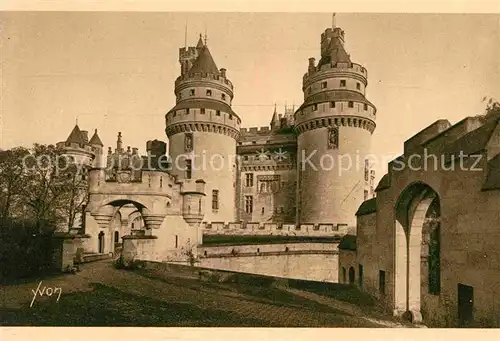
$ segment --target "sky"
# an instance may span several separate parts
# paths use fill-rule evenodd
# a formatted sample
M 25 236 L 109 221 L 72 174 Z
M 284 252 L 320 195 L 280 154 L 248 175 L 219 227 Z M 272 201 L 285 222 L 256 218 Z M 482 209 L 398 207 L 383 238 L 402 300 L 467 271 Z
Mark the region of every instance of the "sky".
M 331 13 L 254 13 L 66 12 L 0 12 L 1 83 L 0 102 L 0 148 L 5 149 L 20 145 L 30 146 L 34 143 L 54 143 L 65 140 L 76 122 L 91 135 L 96 127 L 106 148 L 115 145 L 117 132 L 122 132 L 124 143 L 144 152 L 146 140 L 158 139 L 166 141 L 164 114 L 175 105 L 174 82 L 179 75 L 178 49 L 185 44 L 185 28 L 187 23 L 188 45 L 195 45 L 200 33 L 207 34 L 207 44 L 219 69 L 224 67 L 235 88 L 233 109 L 242 118 L 242 127 L 268 126 L 276 102 L 279 111 L 283 111 L 285 105 L 298 107 L 303 102 L 302 77 L 307 70 L 309 56 L 319 60 L 321 33 L 332 24 Z M 372 139 L 372 152 L 381 159 L 402 154 L 404 141 L 438 119 L 445 118 L 453 124 L 466 117 L 482 113 L 485 107 L 483 96 L 500 99 L 500 52 L 499 15 L 461 14 L 359 14 L 337 13 L 336 24 L 344 29 L 347 49 L 352 61 L 364 65 L 368 71 L 367 97 L 377 108 L 377 126 Z M 377 181 L 384 174 L 387 165 L 377 165 Z

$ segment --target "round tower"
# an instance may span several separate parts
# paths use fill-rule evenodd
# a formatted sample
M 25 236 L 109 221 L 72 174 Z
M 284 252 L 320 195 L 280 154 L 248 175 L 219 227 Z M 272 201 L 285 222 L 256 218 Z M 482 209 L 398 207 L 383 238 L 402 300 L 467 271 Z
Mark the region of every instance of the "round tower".
M 229 222 L 235 220 L 236 142 L 239 137 L 239 132 L 241 120 L 233 111 L 231 107 L 233 96 L 233 85 L 226 76 L 226 70 L 217 68 L 208 48 L 200 37 L 196 47 L 181 48 L 179 54 L 179 61 L 181 65 L 181 74 L 175 82 L 176 106 L 166 114 L 166 127 L 165 132 L 169 139 L 169 155 L 171 159 L 171 171 L 179 180 L 190 181 L 194 179 L 202 179 L 206 182 L 205 189 L 205 212 L 204 221 L 208 222 L 217 221 Z
M 335 26 L 326 30 L 321 36 L 321 58 L 316 66 L 314 57 L 309 59 L 308 71 L 303 78 L 304 102 L 295 113 L 295 130 L 298 136 L 298 192 L 297 219 L 299 223 L 323 223 L 344 224 L 355 227 L 355 213 L 366 197 L 365 188 L 366 177 L 365 159 L 370 150 L 371 136 L 375 128 L 376 107 L 365 98 L 365 90 L 367 86 L 367 70 L 361 65 L 352 62 L 344 47 L 344 30 Z

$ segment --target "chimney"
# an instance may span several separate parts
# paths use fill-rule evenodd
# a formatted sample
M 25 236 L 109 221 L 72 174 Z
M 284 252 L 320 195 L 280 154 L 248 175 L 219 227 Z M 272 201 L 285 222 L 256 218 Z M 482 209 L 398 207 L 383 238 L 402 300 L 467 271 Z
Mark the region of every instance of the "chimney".
M 308 72 L 311 73 L 315 71 L 315 59 L 316 58 L 312 57 L 310 58 L 309 59 Z
M 81 130 L 81 133 L 83 138 L 86 144 L 87 142 L 88 144 L 89 139 L 88 141 L 88 131 L 84 130 Z
M 224 68 L 222 68 L 220 69 L 221 77 L 226 78 L 226 69 Z
M 138 148 L 132 148 L 132 153 L 133 155 L 137 155 L 138 153 Z

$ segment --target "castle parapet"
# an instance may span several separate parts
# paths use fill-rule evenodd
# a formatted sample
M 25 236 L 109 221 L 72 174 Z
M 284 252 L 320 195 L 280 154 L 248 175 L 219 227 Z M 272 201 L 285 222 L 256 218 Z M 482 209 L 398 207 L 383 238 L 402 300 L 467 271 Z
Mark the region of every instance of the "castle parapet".
M 303 82 L 304 86 L 314 80 L 318 75 L 322 74 L 326 71 L 330 71 L 334 73 L 348 72 L 357 75 L 366 82 L 366 80 L 368 77 L 367 69 L 361 65 L 356 63 L 339 63 L 332 64 L 330 63 L 322 65 L 319 69 L 312 69 L 307 73 L 304 74 L 303 78 Z
M 240 222 L 211 222 L 207 223 L 202 223 L 202 231 L 204 235 L 272 235 L 295 236 L 316 236 L 320 237 L 335 236 L 340 236 L 352 232 L 353 228 L 346 225 L 347 224 L 329 223 L 310 224 L 306 223 L 298 224 L 282 223 Z
M 208 73 L 188 73 L 178 77 L 175 82 L 175 87 L 177 87 L 184 82 L 189 81 L 204 81 L 217 82 L 224 86 L 229 87 L 232 91 L 234 88 L 232 82 L 228 79 L 222 76 Z
M 197 181 L 187 180 L 183 181 L 181 187 L 181 195 L 183 196 L 183 200 L 182 213 L 184 218 L 188 224 L 193 225 L 197 224 L 201 222 L 204 216 L 205 210 L 204 198 L 205 194 L 205 181 L 201 179 L 195 180 Z

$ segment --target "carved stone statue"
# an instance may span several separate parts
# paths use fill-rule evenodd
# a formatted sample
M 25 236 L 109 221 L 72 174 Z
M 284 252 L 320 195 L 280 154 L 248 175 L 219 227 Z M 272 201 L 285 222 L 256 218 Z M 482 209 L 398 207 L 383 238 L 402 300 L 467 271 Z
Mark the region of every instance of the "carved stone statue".
M 338 147 L 339 142 L 338 135 L 338 127 L 329 127 L 328 129 L 328 133 L 327 148 L 330 149 L 337 149 Z
M 193 149 L 193 135 L 190 133 L 186 133 L 185 136 L 185 152 L 191 152 Z

